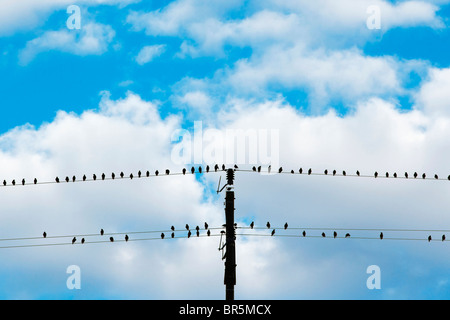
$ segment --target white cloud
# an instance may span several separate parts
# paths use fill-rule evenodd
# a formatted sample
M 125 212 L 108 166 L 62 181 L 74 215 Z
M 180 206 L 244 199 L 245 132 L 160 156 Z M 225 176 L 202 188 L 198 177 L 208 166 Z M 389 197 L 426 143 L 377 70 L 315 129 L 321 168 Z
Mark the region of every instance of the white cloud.
M 450 86 L 450 69 L 444 69 L 432 68 L 429 73 L 429 77 L 424 82 L 420 90 L 416 94 L 417 107 L 421 110 L 423 110 L 438 117 L 450 115 L 450 93 L 448 89 Z
M 136 62 L 141 65 L 145 64 L 151 61 L 155 58 L 158 57 L 164 53 L 166 49 L 166 45 L 150 45 L 148 46 L 144 46 L 140 51 L 136 57 Z
M 54 50 L 82 56 L 89 55 L 100 55 L 107 51 L 109 45 L 112 41 L 115 35 L 115 31 L 110 26 L 96 23 L 87 23 L 82 26 L 80 30 L 72 30 L 64 29 L 56 31 L 47 31 L 42 35 L 32 40 L 28 41 L 24 49 L 21 50 L 19 54 L 19 62 L 21 65 L 25 65 L 31 62 L 39 53 Z

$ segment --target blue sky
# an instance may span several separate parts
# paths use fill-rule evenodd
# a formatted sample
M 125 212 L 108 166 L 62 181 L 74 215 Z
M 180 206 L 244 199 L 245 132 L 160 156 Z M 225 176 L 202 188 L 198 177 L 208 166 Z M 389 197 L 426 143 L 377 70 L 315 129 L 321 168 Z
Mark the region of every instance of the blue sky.
M 279 129 L 279 164 L 297 171 L 299 167 L 358 169 L 371 174 L 375 171 L 425 171 L 447 177 L 450 122 L 450 55 L 450 1 L 322 0 L 209 1 L 197 0 L 156 1 L 123 0 L 85 1 L 52 0 L 19 2 L 6 0 L 0 4 L 0 180 L 25 176 L 48 180 L 57 175 L 126 170 L 181 168 L 171 155 L 173 148 L 172 134 L 179 129 L 193 130 L 195 120 L 222 133 L 229 129 Z M 428 244 L 353 242 L 350 246 L 339 244 L 324 245 L 316 238 L 299 248 L 298 239 L 249 239 L 241 242 L 241 288 L 237 296 L 246 299 L 449 299 L 447 244 Z M 196 246 L 178 241 L 174 246 L 137 243 L 130 249 L 121 244 L 98 253 L 102 246 L 93 245 L 85 254 L 81 249 L 27 248 L 8 251 L 9 264 L 0 268 L 1 299 L 103 299 L 116 298 L 195 299 L 222 298 L 222 264 L 214 241 Z M 106 224 L 113 231 L 160 228 L 172 224 L 207 220 L 222 225 L 222 198 L 214 194 L 218 176 L 195 177 L 184 184 L 177 180 L 162 181 L 157 185 L 132 184 L 65 188 L 44 187 L 23 191 L 3 190 L 6 214 L 0 220 L 5 238 L 40 234 L 43 228 L 54 234 L 88 233 Z M 443 215 L 448 192 L 443 185 L 347 181 L 327 182 L 319 176 L 308 181 L 277 177 L 270 181 L 265 176 L 256 185 L 253 177 L 242 175 L 238 222 L 274 220 L 281 225 L 289 218 L 291 225 L 388 228 L 449 229 L 450 218 Z M 66 289 L 66 266 L 77 263 L 83 271 L 83 289 L 74 291 Z M 382 290 L 367 290 L 365 267 L 377 263 L 383 272 Z M 74 4 L 81 9 L 81 29 L 67 29 L 68 6 Z M 380 9 L 380 29 L 369 29 L 367 8 L 373 4 Z M 202 284 L 218 283 L 189 296 L 195 276 L 205 275 Z M 186 267 L 190 256 L 200 256 L 213 249 L 210 260 Z M 257 285 L 243 278 L 258 274 L 263 280 Z M 193 274 L 188 280 L 181 275 L 180 267 Z M 134 202 L 131 206 L 120 200 L 121 195 Z M 271 279 L 281 285 L 275 291 Z M 153 252 L 140 261 L 143 252 Z M 255 163 L 240 163 L 249 168 Z M 297 287 L 310 289 L 300 293 Z M 177 290 L 169 287 L 178 282 Z

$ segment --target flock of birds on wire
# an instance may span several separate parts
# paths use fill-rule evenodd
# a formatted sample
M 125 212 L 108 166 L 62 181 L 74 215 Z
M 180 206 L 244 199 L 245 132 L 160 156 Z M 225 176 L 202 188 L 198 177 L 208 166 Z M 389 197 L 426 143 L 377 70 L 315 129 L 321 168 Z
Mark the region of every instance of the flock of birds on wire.
M 212 169 L 208 164 L 204 171 L 201 165 L 197 169 L 193 166 L 190 170 L 191 174 L 200 173 L 200 174 L 204 172 L 208 173 L 211 171 L 217 172 L 221 169 L 217 163 Z M 347 172 L 343 170 L 340 175 L 336 170 L 330 171 L 326 169 L 321 173 L 314 173 L 315 174 L 337 176 L 335 175 L 347 176 Z M 99 179 L 103 180 L 107 179 L 106 173 L 102 173 L 98 178 L 96 174 L 92 174 L 92 180 L 95 181 Z M 301 167 L 298 171 L 299 174 L 303 174 L 312 175 L 313 173 L 311 168 L 304 170 Z M 150 171 L 146 171 L 145 173 L 138 171 L 137 176 L 139 178 L 144 177 L 150 177 Z M 412 175 L 413 178 L 419 178 L 426 179 L 427 175 L 424 173 L 419 175 L 416 171 Z M 64 180 L 66 182 L 77 182 L 77 176 L 68 177 L 67 175 Z M 261 173 L 262 171 L 262 166 L 253 166 L 251 171 Z M 387 178 L 392 177 L 396 178 L 401 176 L 394 172 L 391 177 L 388 171 L 383 175 Z M 57 184 L 63 181 L 58 176 L 54 179 Z M 384 176 L 376 172 L 372 175 L 375 178 Z M 270 164 L 267 168 L 268 174 L 272 173 L 272 168 Z M 287 173 L 280 166 L 277 173 Z M 411 178 L 407 171 L 403 176 L 405 179 Z M 113 171 L 109 179 L 114 179 L 117 177 Z M 189 172 L 184 167 L 181 172 L 184 175 Z M 170 175 L 171 173 L 169 169 L 165 169 L 165 175 Z M 119 173 L 120 178 L 125 178 L 124 171 Z M 15 186 L 17 183 L 15 179 L 11 181 L 11 185 Z M 160 175 L 159 169 L 154 172 L 155 177 L 156 176 Z M 356 176 L 363 176 L 358 169 L 356 172 Z M 133 179 L 135 177 L 132 172 L 127 178 Z M 27 185 L 26 180 L 22 179 L 20 184 Z M 83 174 L 82 181 L 88 180 L 87 176 Z M 33 184 L 38 184 L 38 179 L 34 177 Z M 3 186 L 7 186 L 8 182 L 3 179 Z M 221 167 L 222 171 L 226 170 L 224 163 Z M 235 163 L 234 168 L 236 172 L 239 168 Z M 438 180 L 439 176 L 435 173 L 434 179 Z M 295 170 L 290 170 L 290 174 L 295 174 Z M 450 175 L 446 178 L 450 181 Z M 251 170 L 240 170 L 243 171 L 249 171 Z

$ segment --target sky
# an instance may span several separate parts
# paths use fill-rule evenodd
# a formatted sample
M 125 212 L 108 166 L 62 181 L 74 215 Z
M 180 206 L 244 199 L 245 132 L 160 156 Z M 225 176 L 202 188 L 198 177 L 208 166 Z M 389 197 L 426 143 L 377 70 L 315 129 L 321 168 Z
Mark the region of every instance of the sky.
M 216 164 L 245 169 L 261 165 L 263 174 L 235 171 L 236 223 L 245 228 L 254 220 L 257 230 L 236 229 L 237 274 L 236 299 L 450 299 L 448 241 L 427 241 L 429 234 L 436 240 L 446 232 L 425 230 L 450 230 L 449 202 L 450 112 L 450 0 L 315 0 L 186 0 L 164 1 L 124 0 L 0 0 L 0 181 L 6 180 L 7 187 L 0 186 L 1 211 L 0 218 L 0 299 L 225 299 L 223 254 L 218 251 L 220 236 L 185 238 L 185 224 L 220 228 L 224 223 L 224 193 L 215 193 L 220 176 L 223 186 L 224 172 L 152 178 L 154 171 L 180 173 L 181 169 Z M 89 182 L 11 186 L 12 179 L 45 182 L 60 178 L 120 173 L 137 175 L 138 170 L 151 172 L 152 177 Z M 119 238 L 128 232 L 132 240 L 160 235 L 136 233 L 143 231 L 167 230 L 174 224 L 179 238 L 166 240 L 89 243 L 104 240 L 101 236 L 86 236 L 86 244 L 78 244 L 83 235 L 98 234 L 100 229 Z M 344 169 L 348 174 L 399 173 L 438 175 L 441 179 L 381 179 L 341 176 Z M 368 289 L 368 266 L 378 266 L 380 288 Z M 68 266 L 77 266 L 80 288 L 70 288 Z M 338 176 L 297 174 L 299 168 L 316 172 L 337 170 Z M 351 239 L 331 238 L 331 231 L 351 229 Z M 14 245 L 64 242 L 68 245 L 7 248 Z M 264 229 L 268 220 L 276 229 L 288 222 L 290 229 L 277 229 L 275 237 L 267 236 L 272 229 Z M 270 164 L 275 173 L 280 166 L 296 174 L 265 174 Z M 77 235 L 77 244 L 70 245 L 71 238 L 51 238 L 60 235 Z M 393 241 L 389 238 L 420 238 L 424 241 Z M 360 237 L 377 238 L 382 229 L 386 239 L 356 239 Z M 247 134 L 244 146 L 235 137 Z M 302 228 L 308 228 L 308 237 L 300 237 Z M 25 241 L 10 238 L 38 238 Z

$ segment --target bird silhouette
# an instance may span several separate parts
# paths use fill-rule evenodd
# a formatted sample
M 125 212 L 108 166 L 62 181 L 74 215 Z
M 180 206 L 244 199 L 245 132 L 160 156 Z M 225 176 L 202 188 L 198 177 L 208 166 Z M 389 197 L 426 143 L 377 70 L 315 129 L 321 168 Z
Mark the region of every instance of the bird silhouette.
M 74 244 L 76 242 L 76 238 L 75 236 L 72 240 L 72 244 Z
M 85 181 L 86 181 L 86 175 L 83 175 L 82 180 Z
M 66 176 L 65 180 L 68 184 L 69 180 L 69 178 L 70 177 Z
M 268 173 L 272 172 L 271 171 L 271 165 L 269 165 L 268 168 Z
M 150 173 L 147 169 L 146 173 L 146 177 L 149 177 L 150 175 Z
M 408 178 L 408 173 L 406 172 L 405 171 L 404 175 L 407 180 Z
M 226 167 L 225 168 L 225 164 L 222 164 L 222 171 L 225 171 Z
M 445 241 L 446 237 L 445 235 L 446 234 L 442 235 L 442 241 Z
M 202 173 L 202 168 L 203 167 L 199 166 L 198 171 L 200 173 Z
M 383 239 L 384 236 L 382 231 L 380 234 L 380 239 Z
M 102 180 L 105 180 L 105 176 L 106 178 L 105 173 L 102 173 L 102 177 L 101 175 Z
M 272 237 L 275 233 L 275 229 L 273 229 L 271 233 L 271 235 Z
M 124 177 L 124 173 L 122 172 L 120 172 L 120 177 L 123 178 Z
M 159 175 L 159 171 L 157 169 L 155 172 L 156 177 L 157 176 Z
M 335 176 L 337 172 L 336 170 L 333 170 L 333 176 Z
M 268 229 L 269 227 L 270 229 L 270 223 L 268 221 L 266 225 Z
M 253 166 L 252 169 L 253 172 L 256 172 L 257 170 L 255 166 Z
M 141 178 L 142 173 L 141 172 L 139 169 L 138 174 L 138 178 Z
M 235 163 L 234 168 L 234 169 L 238 169 L 238 167 Z
M 125 241 L 127 242 L 129 240 L 129 236 L 127 235 L 125 235 Z
M 37 178 L 34 178 L 34 184 L 37 184 Z
M 59 177 L 56 177 L 55 180 L 58 184 L 60 182 Z
M 209 235 L 211 234 L 209 229 L 208 228 L 207 235 L 207 236 L 211 236 Z
M 209 173 L 210 169 L 209 165 L 207 165 L 206 168 L 206 172 Z
M 448 180 L 450 180 L 450 174 L 448 177 Z
M 171 234 L 171 238 L 174 238 L 175 235 L 173 231 Z
M 345 238 L 349 238 L 350 236 L 350 234 L 348 232 L 345 236 Z
M 97 177 L 96 178 L 96 174 L 93 174 L 93 180 L 95 181 Z
M 164 239 L 165 236 L 164 233 L 161 233 L 161 239 Z
M 303 231 L 302 233 L 303 237 L 306 237 L 306 231 Z
M 303 173 L 303 169 L 301 168 L 299 168 L 299 173 L 302 174 Z
M 43 237 L 46 238 L 47 234 L 44 230 L 43 235 Z
M 82 238 L 81 241 L 82 244 L 86 243 L 85 242 L 85 238 Z
M 109 238 L 110 242 L 114 242 L 114 238 L 112 237 Z
M 193 167 L 191 167 L 191 173 L 194 174 L 195 172 L 195 168 Z
M 278 173 L 280 173 L 284 170 L 283 169 L 281 166 L 278 171 Z
M 132 180 L 134 176 L 133 175 L 131 172 L 129 178 Z
M 432 239 L 431 235 L 429 235 L 428 237 L 428 241 L 429 243 Z
M 174 231 L 175 231 L 175 227 L 173 226 L 171 226 L 171 230 Z
M 196 231 L 196 236 L 199 237 L 199 230 Z
M 346 176 L 346 171 L 343 171 L 343 176 Z
M 390 173 L 386 172 L 386 178 L 390 177 L 389 176 L 389 174 Z
M 254 224 L 253 220 L 250 224 L 250 228 L 253 229 L 254 225 Z
M 294 170 L 291 170 L 291 174 L 294 174 Z
M 206 221 L 204 224 L 205 230 L 208 230 L 208 224 Z
M 115 177 L 115 173 L 113 171 L 111 174 L 111 177 L 114 181 Z
M 72 182 L 75 182 L 76 181 L 76 177 L 75 174 L 72 178 Z
M 311 167 L 308 171 L 308 175 L 311 175 L 312 171 Z
M 182 174 L 185 175 L 186 173 L 186 168 L 183 168 L 182 170 Z
M 360 172 L 358 171 L 356 171 L 357 176 L 360 176 Z
M 199 231 L 199 226 L 196 226 L 195 230 L 196 228 L 196 231 Z
M 25 185 L 25 179 L 22 179 L 22 185 Z
M 423 172 L 422 178 L 425 179 L 426 178 L 426 174 L 424 173 Z
M 322 237 L 326 237 L 326 235 L 323 231 L 322 236 Z
M 103 237 L 104 233 L 104 230 L 102 229 L 101 228 L 100 233 Z
M 375 178 L 379 177 L 378 176 L 378 172 L 375 172 L 374 175 Z
M 438 175 L 436 173 L 434 176 L 435 179 L 438 179 Z
M 397 179 L 397 173 L 395 171 L 393 175 L 395 179 L 396 177 Z
M 261 166 L 258 166 L 257 171 L 260 172 L 261 172 Z
M 338 232 L 334 231 L 333 236 L 335 239 L 337 237 L 337 233 Z
M 191 231 L 188 231 L 188 237 L 189 239 L 191 235 Z
M 189 230 L 189 225 L 187 223 L 185 226 L 186 230 L 190 231 Z
M 284 226 L 285 231 L 288 227 L 288 223 L 286 222 Z
M 215 164 L 214 169 L 215 172 L 217 172 L 219 168 L 218 164 Z
M 168 169 L 167 168 L 165 172 L 167 176 L 168 175 L 170 174 L 170 170 Z
M 417 172 L 414 172 L 413 176 L 415 177 L 413 178 L 417 178 L 418 175 Z
M 12 185 L 15 185 L 16 184 L 15 180 L 12 180 Z
M 7 183 L 5 179 L 3 182 L 4 187 L 5 186 L 6 186 Z
M 326 168 L 324 171 L 325 176 L 326 175 L 328 174 L 328 170 Z

